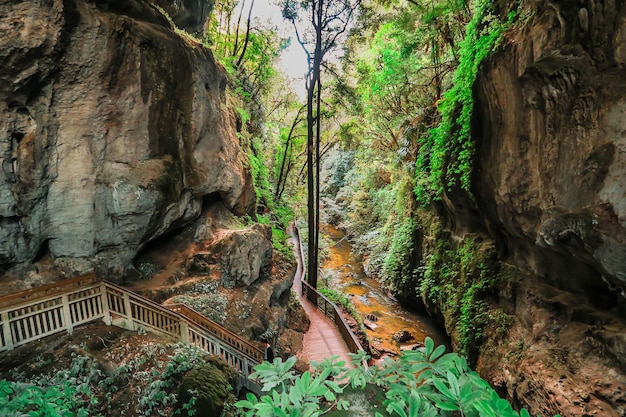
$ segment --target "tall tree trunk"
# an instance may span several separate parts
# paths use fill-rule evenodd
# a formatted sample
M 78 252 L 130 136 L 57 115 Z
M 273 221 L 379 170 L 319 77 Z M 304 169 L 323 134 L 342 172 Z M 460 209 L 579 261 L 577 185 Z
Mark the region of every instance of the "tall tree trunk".
M 293 164 L 292 160 L 291 160 L 293 156 L 293 143 L 291 143 L 289 149 L 289 159 L 285 170 L 284 179 L 276 197 L 275 200 L 277 203 L 281 200 L 287 184 L 287 179 L 291 171 Z
M 235 31 L 235 39 L 233 47 L 232 54 L 230 54 L 234 57 L 237 55 L 239 47 L 239 34 L 241 19 L 244 11 L 246 0 L 243 0 L 241 8 L 239 14 Z M 230 27 L 230 23 L 229 21 L 229 25 Z
M 315 223 L 316 227 L 315 242 L 316 264 L 316 271 L 319 271 L 319 246 L 320 224 L 320 176 L 320 148 L 321 126 L 321 117 L 320 113 L 321 107 L 321 73 L 320 68 L 317 68 L 318 74 L 317 73 L 316 110 L 316 127 L 315 150 L 315 175 L 316 181 L 315 200 L 316 214 Z M 322 35 L 318 33 L 318 38 Z M 320 48 L 320 57 L 321 55 L 321 46 Z M 323 2 L 320 0 L 320 4 Z
M 311 286 L 317 287 L 318 273 L 319 224 L 320 217 L 319 212 L 320 188 L 319 180 L 320 162 L 321 116 L 321 64 L 325 53 L 333 49 L 338 39 L 348 28 L 349 22 L 355 10 L 360 4 L 362 0 L 334 2 L 330 0 L 309 0 L 305 1 L 285 0 L 283 4 L 283 16 L 291 21 L 298 40 L 307 55 L 309 66 L 309 71 L 307 75 L 307 161 L 306 165 L 307 173 L 307 214 L 309 238 L 308 245 L 308 263 L 307 267 L 308 281 Z M 307 47 L 305 40 L 301 35 L 296 23 L 297 15 L 296 9 L 300 7 L 311 12 L 310 21 L 315 32 L 315 45 L 313 54 Z M 339 9 L 333 10 L 332 5 L 339 5 Z M 315 162 L 313 156 L 315 152 Z
M 242 62 L 248 46 L 250 34 L 251 16 L 254 5 L 255 0 L 252 0 L 249 11 L 247 19 L 247 26 L 244 43 L 243 48 L 239 57 L 236 64 L 236 67 L 239 68 Z
M 285 168 L 290 165 L 287 161 L 288 150 L 290 150 L 294 132 L 298 124 L 302 121 L 301 116 L 304 107 L 301 107 L 298 112 L 292 124 L 285 143 L 280 172 L 278 178 L 274 195 L 276 201 L 278 202 L 282 194 L 281 189 L 281 184 L 286 183 L 287 173 L 288 172 Z M 282 186 L 283 191 L 285 186 Z
M 323 0 L 313 2 L 312 20 L 316 33 L 316 40 L 313 60 L 312 75 L 307 93 L 307 146 L 307 166 L 309 239 L 308 240 L 308 283 L 317 289 L 318 275 L 319 224 L 319 212 L 318 195 L 319 181 L 317 165 L 314 165 L 314 154 L 318 154 L 319 129 L 320 85 L 320 79 L 322 52 L 322 34 Z
M 315 251 L 315 236 L 316 232 L 315 221 L 316 217 L 315 212 L 315 195 L 314 172 L 313 158 L 314 150 L 314 121 L 313 108 L 314 88 L 315 84 L 312 78 L 307 94 L 307 198 L 308 241 L 308 256 L 307 275 L 309 284 L 315 288 L 317 285 L 317 275 L 316 262 L 317 254 Z

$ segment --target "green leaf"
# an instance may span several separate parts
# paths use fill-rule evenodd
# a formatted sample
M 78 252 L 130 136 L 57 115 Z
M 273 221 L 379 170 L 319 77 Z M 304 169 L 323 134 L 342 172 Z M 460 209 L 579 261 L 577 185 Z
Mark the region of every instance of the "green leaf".
M 440 409 L 447 411 L 459 411 L 460 409 L 458 405 L 448 402 L 441 401 L 436 403 L 435 406 Z
M 433 351 L 434 347 L 434 342 L 431 337 L 426 337 L 424 342 L 426 350 L 426 356 L 429 357 Z
M 344 400 L 339 400 L 337 403 L 337 409 L 340 410 L 346 410 L 350 407 L 350 403 L 348 401 Z
M 455 400 L 455 397 L 450 390 L 445 384 L 443 381 L 435 377 L 432 381 L 439 392 L 445 396 L 447 398 L 451 400 Z
M 422 401 L 422 399 L 418 393 L 414 391 L 412 391 L 409 397 L 408 409 L 409 413 L 409 417 L 419 417 Z
M 459 381 L 458 380 L 454 374 L 451 373 L 453 372 L 448 371 L 447 374 L 447 378 L 450 388 L 450 389 L 455 397 L 456 398 L 458 399 L 460 395 Z
M 288 417 L 288 416 L 285 411 L 278 407 L 274 407 L 273 411 L 275 416 L 280 417 Z
M 439 345 L 429 357 L 430 362 L 434 362 L 439 358 L 445 353 L 446 347 L 442 345 Z
M 397 413 L 400 417 L 408 417 L 405 411 L 402 406 L 398 403 L 393 402 L 387 405 L 387 412 L 391 413 L 393 412 Z

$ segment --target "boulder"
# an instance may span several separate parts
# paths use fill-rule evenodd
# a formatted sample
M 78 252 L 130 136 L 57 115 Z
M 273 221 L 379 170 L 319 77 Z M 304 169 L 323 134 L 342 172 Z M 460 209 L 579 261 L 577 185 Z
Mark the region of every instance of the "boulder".
M 392 336 L 394 340 L 395 340 L 399 343 L 403 343 L 408 341 L 414 338 L 414 337 L 411 332 L 405 329 L 401 330 L 397 332 Z
M 211 274 L 212 268 L 211 266 L 215 260 L 214 259 L 213 255 L 209 254 L 199 253 L 193 256 L 187 270 L 188 270 L 189 274 L 198 275 L 203 275 L 207 276 Z
M 272 255 L 273 247 L 271 239 L 271 227 L 264 225 L 256 224 L 251 227 L 241 230 L 225 231 L 221 238 L 211 245 L 210 249 L 221 268 L 222 276 L 222 285 L 227 288 L 242 286 L 248 286 L 260 278 L 262 274 L 269 274 L 272 264 Z

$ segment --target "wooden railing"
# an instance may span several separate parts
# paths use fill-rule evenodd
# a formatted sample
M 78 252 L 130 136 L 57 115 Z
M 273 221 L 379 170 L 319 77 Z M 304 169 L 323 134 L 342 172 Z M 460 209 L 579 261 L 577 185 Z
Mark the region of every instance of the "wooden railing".
M 180 341 L 193 344 L 210 353 L 219 356 L 241 374 L 241 383 L 249 389 L 258 391 L 259 386 L 248 378 L 254 367 L 263 361 L 264 353 L 253 345 L 184 304 L 178 304 L 168 308 L 112 283 L 98 280 L 94 275 L 86 275 L 6 296 L 0 298 L 0 352 L 8 350 L 62 331 L 72 332 L 73 328 L 86 323 L 101 320 L 108 324 L 132 330 L 140 329 L 165 335 Z
M 205 331 L 213 335 L 244 354 L 260 363 L 264 361 L 264 353 L 259 348 L 238 336 L 222 326 L 212 321 L 205 316 L 184 304 L 174 304 L 166 306 L 170 309 L 182 315 Z
M 301 282 L 303 296 L 315 305 L 328 317 L 332 320 L 342 336 L 343 339 L 352 353 L 357 353 L 364 350 L 360 342 L 347 323 L 343 315 L 337 306 L 313 287 L 306 281 L 306 268 L 302 248 L 302 242 L 298 228 L 293 224 L 293 229 L 298 241 L 299 247 L 298 253 L 302 267 Z M 367 363 L 363 360 L 363 366 L 367 369 Z

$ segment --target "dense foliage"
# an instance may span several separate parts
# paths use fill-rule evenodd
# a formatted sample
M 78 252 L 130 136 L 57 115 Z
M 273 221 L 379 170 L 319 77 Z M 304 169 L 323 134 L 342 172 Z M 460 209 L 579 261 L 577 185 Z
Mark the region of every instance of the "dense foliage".
M 495 391 L 470 368 L 463 357 L 453 353 L 445 353 L 445 346 L 435 347 L 432 339 L 426 338 L 425 347 L 405 352 L 396 360 L 387 358 L 377 366 L 367 368 L 363 366 L 364 354 L 354 355 L 350 368 L 336 357 L 314 364 L 314 371 L 299 375 L 291 369 L 295 362 L 295 357 L 283 362 L 276 358 L 273 363 L 266 362 L 256 367 L 253 376 L 259 378 L 267 394 L 257 398 L 253 393 L 235 404 L 246 417 L 314 417 L 336 410 L 348 409 L 352 406 L 341 395 L 348 386 L 361 390 L 373 385 L 383 391 L 385 396 L 380 412 L 376 411 L 376 416 L 424 417 L 450 416 L 481 417 L 530 417 L 527 411 L 516 412 L 507 401 L 500 398 Z
M 296 185 L 302 159 L 302 152 L 305 147 L 302 137 L 301 107 L 293 90 L 276 68 L 277 58 L 288 42 L 285 38 L 281 38 L 272 24 L 253 19 L 254 1 L 218 0 L 210 17 L 206 45 L 213 50 L 217 59 L 222 63 L 230 75 L 230 99 L 236 110 L 238 135 L 241 144 L 248 154 L 245 162 L 250 171 L 257 198 L 257 214 L 251 219 L 272 226 L 274 247 L 288 258 L 293 256 L 286 243 L 286 229 L 293 219 L 303 195 Z
M 435 217 L 423 206 L 435 203 L 451 190 L 462 190 L 471 197 L 475 142 L 471 129 L 474 109 L 473 87 L 481 65 L 496 48 L 516 15 L 497 12 L 491 0 L 380 0 L 367 3 L 348 43 L 343 72 L 329 61 L 324 67 L 324 97 L 316 80 L 316 112 L 305 117 L 304 107 L 273 65 L 286 43 L 271 26 L 250 21 L 254 1 L 216 0 L 205 41 L 230 74 L 231 102 L 236 109 L 239 140 L 248 151 L 248 164 L 258 199 L 255 220 L 272 225 L 275 248 L 290 257 L 285 230 L 295 215 L 303 215 L 305 172 L 324 157 L 336 158 L 322 191 L 343 206 L 345 225 L 355 234 L 356 246 L 369 256 L 368 270 L 394 292 L 439 306 L 459 351 L 472 359 L 487 327 L 508 320 L 503 314 L 496 315 L 486 301 L 501 277 L 493 265 L 493 248 L 470 235 L 452 244 Z M 258 365 L 255 373 L 269 393 L 259 398 L 251 395 L 236 404 L 245 416 L 314 416 L 351 406 L 342 396 L 346 383 L 355 389 L 376 386 L 385 393 L 384 408 L 376 416 L 529 416 L 525 409 L 518 413 L 469 367 L 463 356 L 445 352 L 428 338 L 425 347 L 367 369 L 362 366 L 363 356 L 355 356 L 353 368 L 333 359 L 315 365 L 315 371 L 297 375 L 292 368 L 296 359 Z M 117 386 L 144 377 L 144 384 L 138 385 L 133 405 L 138 416 L 166 412 L 193 415 L 198 401 L 215 415 L 229 399 L 229 378 L 191 349 L 177 345 L 166 364 L 149 363 L 157 353 L 150 350 L 107 375 L 90 365 L 90 358 L 77 354 L 69 368 L 28 378 L 15 377 L 0 381 L 0 410 L 10 415 L 99 415 L 106 411 Z M 220 322 L 225 315 L 220 297 L 205 291 L 182 299 Z M 306 137 L 316 123 L 316 156 L 307 158 Z M 181 376 L 195 367 L 186 384 L 199 389 L 175 392 Z M 296 6 L 308 7 L 308 2 L 289 2 L 286 16 L 295 19 Z M 329 288 L 324 293 L 349 309 L 349 301 Z M 332 27 L 325 33 L 328 50 L 335 48 Z
M 511 12 L 504 23 L 493 13 L 491 0 L 480 0 L 475 2 L 472 19 L 467 26 L 465 38 L 459 45 L 459 62 L 454 74 L 453 85 L 444 95 L 442 100 L 437 105 L 442 118 L 438 126 L 430 130 L 421 144 L 417 164 L 418 175 L 428 174 L 428 182 L 419 181 L 416 188 L 416 193 L 419 201 L 428 202 L 428 194 L 440 197 L 445 190 L 458 186 L 471 194 L 471 179 L 473 168 L 475 145 L 471 130 L 471 125 L 474 108 L 473 87 L 481 64 L 498 45 L 506 28 L 513 20 L 515 13 Z
M 108 353 L 109 360 L 120 362 L 118 368 L 106 370 L 88 354 L 72 352 L 69 365 L 55 364 L 52 371 L 35 373 L 30 376 L 15 372 L 0 381 L 0 416 L 103 416 L 130 409 L 138 416 L 171 415 L 195 415 L 196 401 L 209 395 L 225 398 L 232 396 L 229 384 L 218 386 L 213 384 L 194 391 L 181 393 L 179 387 L 182 378 L 189 371 L 196 368 L 203 370 L 211 369 L 213 378 L 226 380 L 230 375 L 219 358 L 208 357 L 206 353 L 193 346 L 180 344 L 166 345 L 151 343 L 140 346 L 138 353 L 127 343 L 119 349 Z M 120 389 L 127 389 L 133 397 L 120 396 Z M 52 364 L 48 361 L 33 365 L 43 367 Z
M 422 299 L 425 305 L 437 305 L 459 352 L 474 360 L 486 329 L 507 322 L 508 317 L 490 305 L 488 301 L 500 279 L 492 246 L 473 235 L 452 241 L 431 209 L 446 193 L 461 191 L 471 199 L 476 139 L 472 135 L 473 87 L 481 65 L 497 47 L 516 14 L 496 10 L 491 0 L 378 0 L 361 7 L 360 22 L 353 28 L 341 71 L 331 61 L 324 67 L 324 97 L 316 96 L 318 107 L 315 117 L 305 117 L 304 107 L 294 95 L 285 95 L 285 83 L 270 66 L 284 44 L 271 29 L 250 30 L 249 9 L 254 2 L 217 1 L 209 35 L 209 41 L 232 75 L 241 128 L 239 133 L 242 143 L 250 147 L 249 162 L 258 197 L 258 220 L 273 225 L 275 241 L 284 242 L 286 226 L 295 214 L 302 216 L 304 174 L 321 158 L 332 160 L 322 178 L 321 192 L 337 202 L 343 210 L 341 221 L 354 234 L 355 246 L 367 255 L 369 273 L 376 276 L 393 292 L 409 299 Z M 473 398 L 471 393 L 487 391 L 486 383 L 475 381 L 464 359 L 447 355 L 441 363 L 454 369 L 428 374 L 411 352 L 394 364 L 388 364 L 388 375 L 374 371 L 350 376 L 384 388 L 387 394 L 387 412 L 394 415 L 445 415 L 460 411 L 465 415 L 517 415 L 505 401 L 492 397 Z M 273 391 L 259 401 L 251 397 L 238 405 L 249 415 L 314 415 L 322 410 L 322 399 L 340 407 L 347 405 L 336 398 L 342 388 L 325 378 L 340 371 L 330 363 L 318 369 L 319 374 L 292 375 L 289 362 L 260 366 L 258 373 Z M 306 162 L 306 132 L 316 123 L 317 154 Z M 286 2 L 287 18 L 295 19 L 299 4 L 305 10 L 316 2 Z M 419 360 L 437 362 L 432 350 Z M 327 288 L 327 295 L 339 301 L 341 296 Z M 277 249 L 287 253 L 289 249 L 279 242 Z M 400 388 L 399 381 L 411 389 Z

